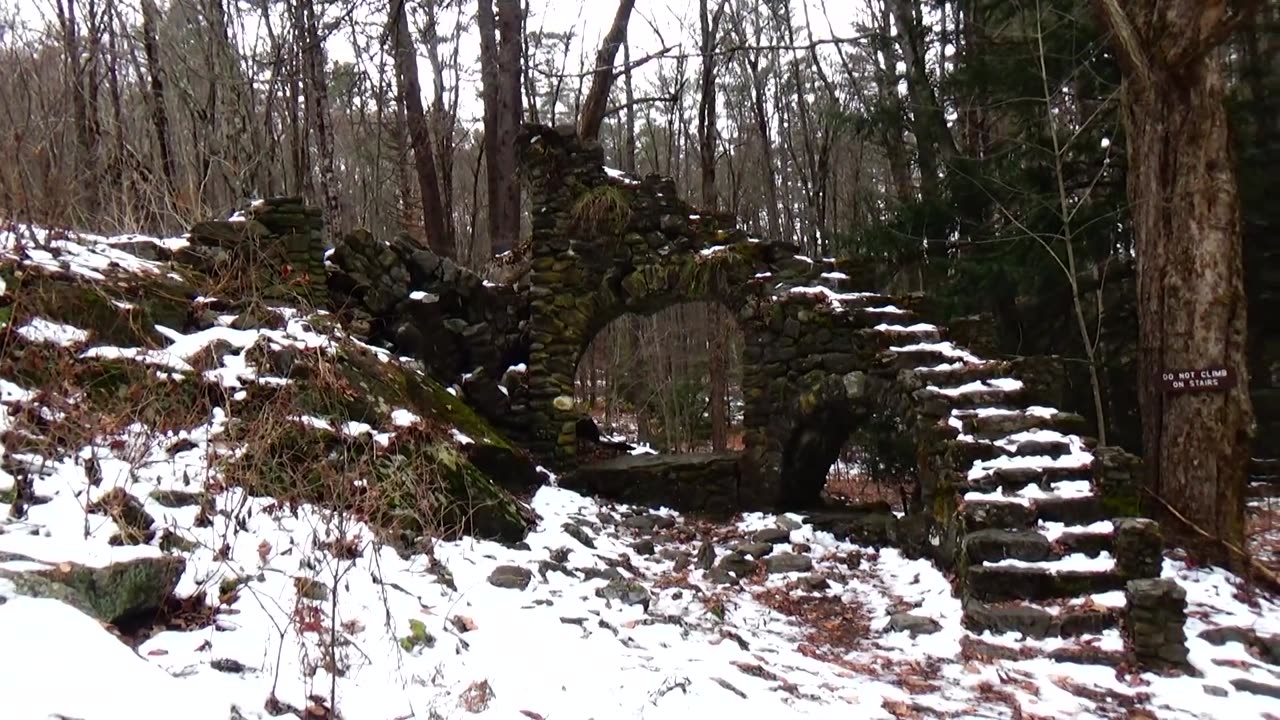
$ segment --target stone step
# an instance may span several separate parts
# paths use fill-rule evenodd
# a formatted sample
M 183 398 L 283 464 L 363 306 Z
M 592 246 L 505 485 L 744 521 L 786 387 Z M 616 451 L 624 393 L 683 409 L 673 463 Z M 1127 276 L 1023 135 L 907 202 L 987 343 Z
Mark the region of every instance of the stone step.
M 968 410 L 957 410 L 952 417 L 959 422 L 961 432 L 979 439 L 996 440 L 1025 431 L 1046 430 L 1057 432 L 1066 435 L 1083 435 L 1087 430 L 1087 421 L 1079 414 L 1057 411 L 1022 409 L 1024 410 L 986 413 Z
M 916 314 L 908 311 L 893 310 L 894 306 L 886 305 L 887 306 L 857 307 L 845 313 L 855 318 L 855 324 L 867 328 L 873 328 L 881 324 L 911 326 L 919 323 Z
M 904 371 L 916 371 L 921 368 L 930 368 L 962 364 L 968 367 L 979 368 L 984 366 L 978 358 L 949 344 L 908 342 L 894 344 L 890 347 L 881 351 L 877 357 L 877 368 L 896 373 Z M 878 340 L 884 337 L 877 332 Z
M 1280 497 L 1280 478 L 1259 481 L 1255 479 L 1247 486 L 1246 491 L 1247 497 L 1256 498 L 1273 498 Z
M 1075 465 L 1060 467 L 1022 467 L 996 468 L 985 476 L 968 479 L 958 486 L 961 491 L 989 492 L 1006 488 L 1019 490 L 1031 485 L 1038 486 L 1046 492 L 1052 492 L 1052 484 L 1059 482 L 1091 482 L 1093 477 L 1092 466 Z
M 1024 406 L 1027 393 L 1026 388 L 1008 389 L 988 387 L 960 392 L 947 392 L 965 387 L 961 386 L 931 386 L 916 391 L 912 394 L 919 412 L 940 417 L 946 415 L 952 410 L 962 410 L 993 407 L 998 409 L 1017 410 Z
M 941 342 L 943 329 L 938 326 L 926 323 L 907 324 L 891 321 L 857 332 L 865 341 L 880 351 L 886 351 L 894 347 L 900 347 L 918 344 L 933 344 Z
M 959 510 L 960 520 L 964 529 L 971 532 L 986 529 L 1029 529 L 1041 522 L 1055 522 L 1073 526 L 1085 525 L 1108 518 L 1097 496 L 1064 498 L 1042 498 L 1024 503 L 1001 500 L 965 500 Z
M 1064 439 L 1060 441 L 1036 440 L 1010 440 L 1006 438 L 998 441 L 976 440 L 953 441 L 948 446 L 949 453 L 956 459 L 958 467 L 971 467 L 977 462 L 993 460 L 1004 457 L 1045 457 L 1055 460 L 1073 451 L 1073 446 Z M 1078 443 L 1087 449 L 1091 449 L 1092 441 L 1077 438 Z
M 1011 559 L 1029 562 L 1044 562 L 1076 554 L 1096 558 L 1105 552 L 1111 552 L 1114 546 L 1114 535 L 1108 532 L 1070 531 L 1059 534 L 1052 539 L 1036 529 L 1011 529 L 989 528 L 967 534 L 962 540 L 962 548 L 969 563 L 977 564 Z
M 973 565 L 968 568 L 964 577 L 967 596 L 983 601 L 994 602 L 1019 600 L 1030 601 L 1054 598 L 1066 598 L 1123 589 L 1126 580 L 1113 569 L 1105 570 L 1051 569 L 1056 565 L 1071 569 L 1072 563 L 1057 562 L 1031 566 L 1017 565 Z
M 1022 602 L 986 603 L 969 597 L 963 604 L 962 625 L 968 630 L 975 633 L 989 632 L 994 634 L 1017 633 L 1029 639 L 1041 639 L 1053 637 L 1074 637 L 1097 634 L 1119 625 L 1124 611 L 1123 604 L 1118 607 L 1096 603 L 1079 603 L 1057 607 L 1048 607 Z
M 1260 479 L 1270 479 L 1274 482 L 1280 482 L 1280 458 L 1251 458 L 1249 466 L 1249 474 L 1251 478 Z
M 940 387 L 953 387 L 965 385 L 972 382 L 1010 377 L 1008 363 L 1001 361 L 988 361 L 977 364 L 956 364 L 957 358 L 951 358 L 952 362 L 938 370 L 939 362 L 933 365 L 919 366 L 910 370 L 922 385 L 932 385 Z

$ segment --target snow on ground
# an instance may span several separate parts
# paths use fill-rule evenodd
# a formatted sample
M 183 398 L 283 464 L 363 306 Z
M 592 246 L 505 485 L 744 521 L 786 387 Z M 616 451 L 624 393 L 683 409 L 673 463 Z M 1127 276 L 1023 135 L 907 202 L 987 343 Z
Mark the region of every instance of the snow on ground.
M 1227 624 L 1280 635 L 1280 605 L 1267 598 L 1248 598 L 1230 574 L 1169 559 L 1163 570 L 1189 591 L 1188 647 L 1200 678 L 1163 676 L 1056 662 L 1038 655 L 1067 641 L 1028 642 L 1015 635 L 980 637 L 992 645 L 1028 653 L 1028 659 L 1002 660 L 973 655 L 948 578 L 929 562 L 841 541 L 794 515 L 745 514 L 732 524 L 712 525 L 665 510 L 647 511 L 601 502 L 549 484 L 530 500 L 540 522 L 525 542 L 511 546 L 471 539 L 435 543 L 428 554 L 399 554 L 355 520 L 309 505 L 290 510 L 226 484 L 213 468 L 227 448 L 223 431 L 233 407 L 215 409 L 205 424 L 160 436 L 139 425 L 54 457 L 5 456 L 43 471 L 29 475 L 38 503 L 17 517 L 0 501 L 0 571 L 19 572 L 66 562 L 100 566 L 163 554 L 158 545 L 112 546 L 118 526 L 107 516 L 85 511 L 90 503 L 120 489 L 138 500 L 161 532 L 184 540 L 186 567 L 177 594 L 203 598 L 215 611 L 209 621 L 157 632 L 133 650 L 100 624 L 59 601 L 16 596 L 14 584 L 0 577 L 0 717 L 22 720 L 59 716 L 98 720 L 293 716 L 362 718 L 698 718 L 1109 718 L 1130 717 L 1250 719 L 1280 716 L 1280 700 L 1240 691 L 1233 683 L 1245 679 L 1275 685 L 1277 670 L 1258 661 L 1238 641 L 1216 646 L 1198 638 L 1199 631 Z M 139 273 L 168 271 L 114 249 L 109 242 L 51 253 L 8 238 L 0 246 L 26 263 L 88 275 L 116 268 Z M 164 364 L 178 365 L 217 338 L 242 353 L 261 337 L 283 346 L 325 347 L 329 339 L 293 315 L 284 331 L 257 331 L 253 341 L 226 327 L 187 336 L 168 330 Z M 719 557 L 759 533 L 772 533 L 765 562 L 738 587 L 717 584 L 697 559 L 713 551 Z M 0 378 L 0 433 L 37 391 Z M 208 494 L 214 510 L 158 502 L 159 490 Z M 906 611 L 927 622 L 920 635 L 893 629 L 891 616 Z M 969 363 L 971 356 L 946 343 L 904 347 L 932 349 Z M 400 408 L 390 414 L 396 428 L 420 423 L 416 415 Z M 80 338 L 74 328 L 40 329 L 40 338 Z M 215 377 L 225 385 L 253 378 L 245 367 Z M 1053 484 L 1052 495 L 1070 495 L 1082 490 L 1070 481 Z M 1006 500 L 1028 501 L 1046 493 L 1031 486 Z M 0 492 L 14 489 L 15 477 L 0 470 Z M 129 357 L 129 348 L 99 348 L 96 353 Z M 1099 642 L 1115 648 L 1122 638 L 1111 630 Z M 344 433 L 370 433 L 373 427 L 347 424 Z

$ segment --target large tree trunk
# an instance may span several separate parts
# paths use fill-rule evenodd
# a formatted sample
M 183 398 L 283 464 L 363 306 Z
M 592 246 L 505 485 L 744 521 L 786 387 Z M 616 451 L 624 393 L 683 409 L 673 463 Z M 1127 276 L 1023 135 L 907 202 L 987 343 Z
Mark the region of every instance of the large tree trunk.
M 523 113 L 520 91 L 520 71 L 522 10 L 518 0 L 497 0 L 497 15 L 495 19 L 493 0 L 479 0 L 477 22 L 480 37 L 482 94 L 484 106 L 484 149 L 489 208 L 488 222 L 491 250 L 494 255 L 505 253 L 514 247 L 520 235 L 520 188 L 517 171 L 516 137 Z
M 609 30 L 606 34 L 596 56 L 591 88 L 587 95 L 582 108 L 579 125 L 579 136 L 585 140 L 597 140 L 606 113 L 608 100 L 614 77 L 613 65 L 618 51 L 625 40 L 630 16 L 635 4 L 635 0 L 621 0 Z
M 1224 103 L 1225 85 L 1221 64 L 1213 49 L 1227 34 L 1228 17 L 1223 2 L 1181 1 L 1156 11 L 1157 0 L 1134 1 L 1122 9 L 1116 0 L 1097 0 L 1125 69 L 1123 108 L 1128 154 L 1128 189 L 1136 241 L 1140 327 L 1138 383 L 1147 485 L 1151 492 L 1200 529 L 1239 549 L 1244 543 L 1244 491 L 1252 424 L 1246 362 L 1246 302 L 1244 294 L 1239 199 Z M 1160 373 L 1204 368 L 1223 365 L 1238 377 L 1235 386 L 1224 392 L 1163 394 Z M 1209 560 L 1239 566 L 1242 558 L 1219 543 L 1205 549 Z
M 421 97 L 416 54 L 409 28 L 406 0 L 395 0 L 393 5 L 394 47 L 397 87 L 402 101 L 420 194 L 423 217 L 423 228 L 429 248 L 439 256 L 454 258 L 455 250 L 452 235 L 449 231 L 438 184 L 432 140 Z

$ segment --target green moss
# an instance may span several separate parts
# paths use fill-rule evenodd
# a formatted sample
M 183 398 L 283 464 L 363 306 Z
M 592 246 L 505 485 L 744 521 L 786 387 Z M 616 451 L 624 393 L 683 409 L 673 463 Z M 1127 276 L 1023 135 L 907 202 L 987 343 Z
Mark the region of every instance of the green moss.
M 434 647 L 436 640 L 434 636 L 428 631 L 424 623 L 416 619 L 409 619 L 410 633 L 409 635 L 399 640 L 400 645 L 405 652 L 412 652 L 418 648 L 423 647 L 429 648 Z
M 1100 497 L 1100 503 L 1105 517 L 1111 518 L 1128 517 L 1142 517 L 1140 497 L 1136 494 L 1124 493 L 1103 493 Z
M 185 283 L 162 277 L 132 276 L 125 282 L 114 284 L 100 281 L 76 280 L 41 274 L 30 274 L 26 280 L 17 312 L 20 320 L 37 317 L 87 330 L 93 343 L 126 347 L 154 347 L 165 341 L 153 328 L 156 324 L 181 330 L 187 320 L 193 288 Z

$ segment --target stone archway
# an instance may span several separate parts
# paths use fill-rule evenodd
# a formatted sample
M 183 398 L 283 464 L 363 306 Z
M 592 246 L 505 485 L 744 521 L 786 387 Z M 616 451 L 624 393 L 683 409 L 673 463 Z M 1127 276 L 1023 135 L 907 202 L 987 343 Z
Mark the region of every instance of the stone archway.
M 730 215 L 704 215 L 679 198 L 672 180 L 658 176 L 639 178 L 605 168 L 599 144 L 582 142 L 572 130 L 528 126 L 521 141 L 533 210 L 530 246 L 528 399 L 531 448 L 568 472 L 576 468 L 578 414 L 574 404 L 574 377 L 581 354 L 599 330 L 624 313 L 646 314 L 671 305 L 690 302 L 716 302 L 737 318 L 743 334 L 744 449 L 733 481 L 735 502 L 741 507 L 773 507 L 814 494 L 786 485 L 789 472 L 805 487 L 813 485 L 820 457 L 834 458 L 848 433 L 844 409 L 876 356 L 891 339 L 929 340 L 937 329 L 900 328 L 892 323 L 910 315 L 875 293 L 849 293 L 851 267 L 833 260 L 814 260 L 797 254 L 797 247 L 750 237 Z M 817 455 L 796 448 L 822 447 Z

